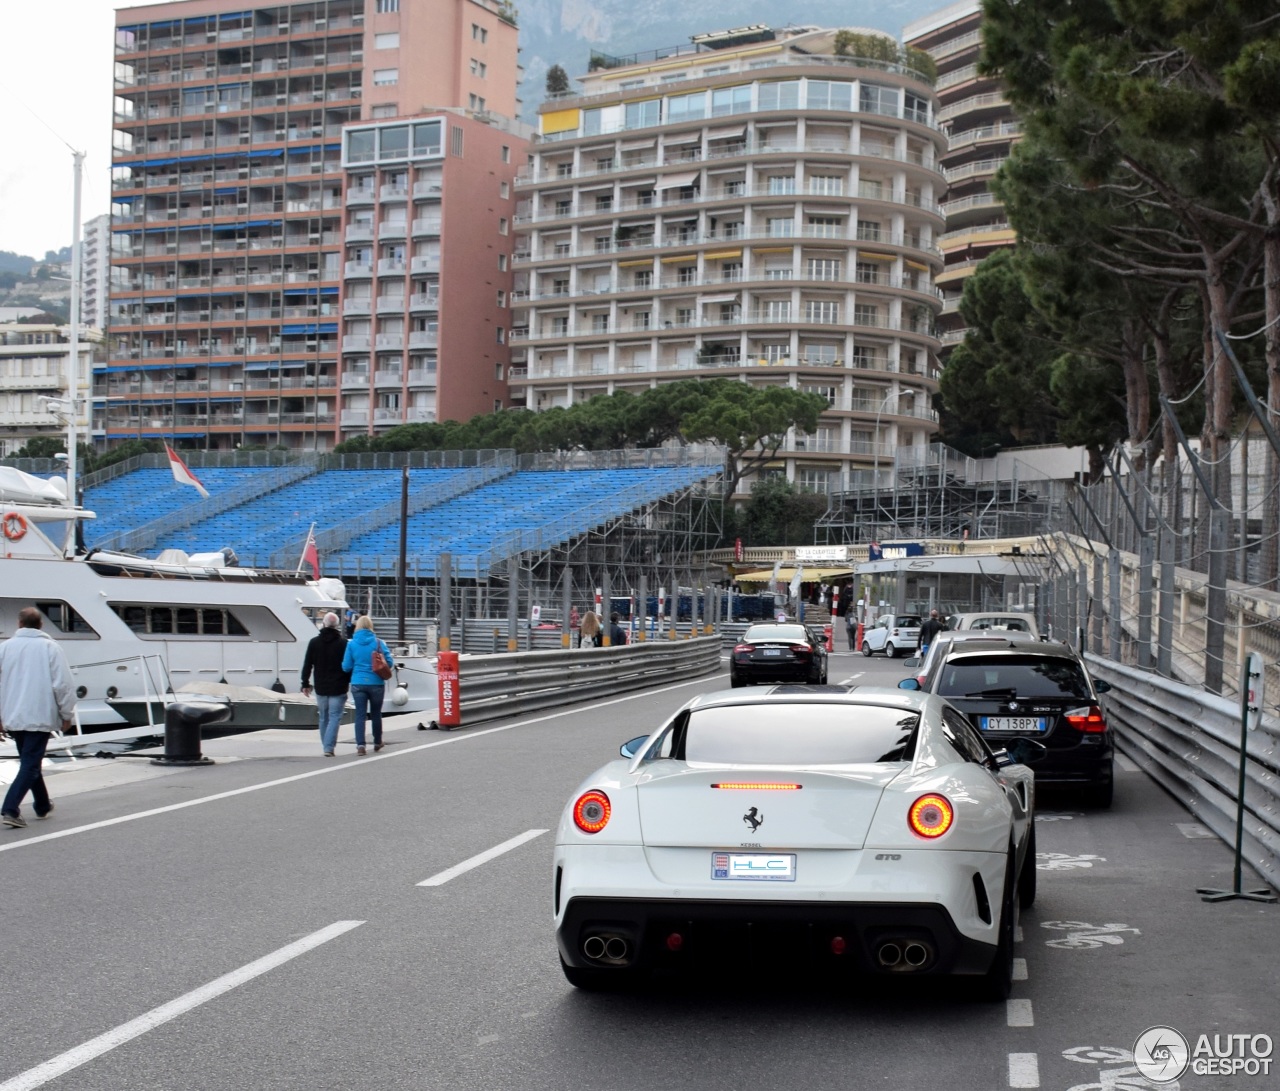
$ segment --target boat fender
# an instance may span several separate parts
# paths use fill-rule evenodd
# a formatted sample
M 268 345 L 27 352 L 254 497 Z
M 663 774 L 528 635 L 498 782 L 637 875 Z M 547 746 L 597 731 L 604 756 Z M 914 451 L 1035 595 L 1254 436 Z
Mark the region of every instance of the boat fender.
M 19 541 L 25 536 L 28 526 L 26 518 L 18 512 L 9 512 L 4 514 L 2 522 L 3 536 L 9 541 Z

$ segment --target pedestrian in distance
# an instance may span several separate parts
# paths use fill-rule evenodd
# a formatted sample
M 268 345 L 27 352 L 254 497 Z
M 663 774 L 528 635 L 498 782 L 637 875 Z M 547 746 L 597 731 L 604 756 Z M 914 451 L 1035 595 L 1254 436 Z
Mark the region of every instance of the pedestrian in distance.
M 18 629 L 0 648 L 0 737 L 11 735 L 18 751 L 19 767 L 0 808 L 3 824 L 12 828 L 24 828 L 27 824 L 20 812 L 23 799 L 30 791 L 36 818 L 45 820 L 54 809 L 42 775 L 42 765 L 51 732 L 70 729 L 76 705 L 75 687 L 66 657 L 59 644 L 42 631 L 42 614 L 32 606 L 19 610 Z
M 325 613 L 320 633 L 308 643 L 301 672 L 301 689 L 303 694 L 310 696 L 312 691 L 311 679 L 314 671 L 314 687 L 322 749 L 325 756 L 334 756 L 340 722 L 352 676 L 343 666 L 348 641 L 339 630 L 340 620 L 336 612 Z
M 376 637 L 371 619 L 365 614 L 356 620 L 354 636 L 348 641 L 341 668 L 351 674 L 351 691 L 355 705 L 355 732 L 358 756 L 366 755 L 365 734 L 366 714 L 371 724 L 373 746 L 376 753 L 384 747 L 382 735 L 382 708 L 385 691 L 385 680 L 375 673 L 373 662 L 374 652 L 380 652 L 388 667 L 394 667 L 394 661 L 386 644 Z
M 603 627 L 601 617 L 589 608 L 583 615 L 579 627 L 580 636 L 579 647 L 593 647 L 598 645 L 600 641 L 600 635 Z
M 919 653 L 922 658 L 927 651 L 930 644 L 945 627 L 939 616 L 939 612 L 936 608 L 931 610 L 929 616 L 921 625 L 919 633 Z
M 610 644 L 615 647 L 627 644 L 627 636 L 626 632 L 620 623 L 620 614 L 615 611 L 610 614 L 610 625 L 609 634 Z
M 857 621 L 857 610 L 851 605 L 845 615 L 845 623 L 848 647 L 849 651 L 856 651 Z

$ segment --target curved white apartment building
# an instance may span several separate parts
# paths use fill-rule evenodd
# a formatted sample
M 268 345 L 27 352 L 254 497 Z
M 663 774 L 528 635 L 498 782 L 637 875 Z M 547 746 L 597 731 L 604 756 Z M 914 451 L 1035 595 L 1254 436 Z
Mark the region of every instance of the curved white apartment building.
M 510 387 L 514 402 L 538 411 L 606 393 L 692 377 L 728 377 L 755 384 L 781 384 L 821 393 L 831 404 L 815 435 L 791 435 L 770 472 L 823 491 L 850 471 L 886 471 L 900 447 L 925 447 L 937 427 L 930 401 L 937 381 L 940 252 L 943 138 L 935 119 L 936 99 L 929 79 L 898 63 L 835 55 L 835 30 L 775 31 L 758 27 L 642 58 L 597 58 L 580 91 L 555 96 L 540 109 L 540 136 L 517 183 L 514 319 Z

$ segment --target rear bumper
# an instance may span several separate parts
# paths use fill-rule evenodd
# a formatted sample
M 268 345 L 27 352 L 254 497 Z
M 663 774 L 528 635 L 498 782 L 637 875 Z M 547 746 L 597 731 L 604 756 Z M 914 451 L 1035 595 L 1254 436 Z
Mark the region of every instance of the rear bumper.
M 743 681 L 780 681 L 807 680 L 819 673 L 820 667 L 810 663 L 745 664 L 735 662 L 731 670 Z
M 729 901 L 577 897 L 567 903 L 555 936 L 564 963 L 580 968 L 630 970 L 674 970 L 722 967 L 738 969 L 802 967 L 852 973 L 936 975 L 972 975 L 987 972 L 997 948 L 961 934 L 946 908 L 938 904 L 887 902 Z M 590 958 L 583 949 L 593 937 L 624 940 L 624 958 Z M 893 955 L 891 944 L 900 952 L 915 944 L 924 951 L 924 961 L 914 966 L 901 960 L 885 965 Z

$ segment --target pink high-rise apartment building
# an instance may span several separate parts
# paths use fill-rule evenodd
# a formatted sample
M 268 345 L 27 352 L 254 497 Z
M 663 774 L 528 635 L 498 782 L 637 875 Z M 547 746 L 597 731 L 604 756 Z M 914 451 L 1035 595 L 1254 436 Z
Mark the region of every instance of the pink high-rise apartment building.
M 510 269 L 498 256 L 509 243 L 507 200 L 526 147 L 516 128 L 517 31 L 509 8 L 491 0 L 322 0 L 247 9 L 241 0 L 185 0 L 118 11 L 116 33 L 109 362 L 95 373 L 95 396 L 107 399 L 103 432 L 107 444 L 129 438 L 173 438 L 189 446 L 230 448 L 249 443 L 321 450 L 357 429 L 340 425 L 345 402 L 368 409 L 365 429 L 490 409 L 505 398 L 506 348 L 497 331 L 509 327 Z M 370 354 L 343 350 L 360 339 L 358 305 L 344 317 L 344 293 L 358 301 L 368 289 Z M 438 143 L 417 143 L 417 134 L 435 124 Z M 436 336 L 429 358 L 424 335 Z M 372 137 L 372 158 L 360 151 Z

